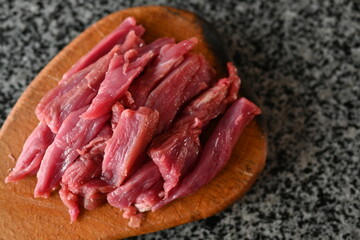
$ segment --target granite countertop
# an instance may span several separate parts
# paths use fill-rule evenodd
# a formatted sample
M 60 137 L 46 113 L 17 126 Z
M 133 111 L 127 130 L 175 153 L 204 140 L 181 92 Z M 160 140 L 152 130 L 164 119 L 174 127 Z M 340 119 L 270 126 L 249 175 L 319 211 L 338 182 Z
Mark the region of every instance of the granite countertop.
M 266 168 L 249 193 L 226 210 L 210 218 L 159 232 L 137 237 L 131 239 L 360 239 L 360 167 L 359 163 L 360 147 L 360 1 L 296 1 L 242 1 L 230 0 L 218 1 L 182 0 L 128 1 L 102 0 L 98 1 L 49 1 L 0 0 L 0 123 L 2 124 L 14 104 L 26 87 L 38 73 L 62 48 L 87 27 L 107 14 L 127 7 L 150 4 L 163 4 L 195 11 L 212 23 L 223 35 L 239 68 L 240 77 L 250 79 L 267 116 L 269 132 L 269 151 Z

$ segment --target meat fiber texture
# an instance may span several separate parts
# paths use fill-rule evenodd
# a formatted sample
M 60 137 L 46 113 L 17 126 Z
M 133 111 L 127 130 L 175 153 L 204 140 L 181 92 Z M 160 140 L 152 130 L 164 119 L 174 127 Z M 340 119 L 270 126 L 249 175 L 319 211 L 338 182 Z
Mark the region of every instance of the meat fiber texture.
M 36 175 L 37 183 L 34 192 L 35 197 L 49 197 L 54 190 L 60 188 L 59 193 L 61 199 L 68 208 L 71 222 L 76 221 L 80 213 L 80 209 L 92 210 L 107 202 L 114 207 L 123 211 L 123 217 L 129 219 L 129 227 L 139 227 L 145 212 L 158 209 L 174 200 L 188 195 L 210 182 L 229 160 L 233 147 L 244 128 L 256 114 L 260 114 L 260 109 L 248 100 L 238 97 L 240 82 L 235 66 L 231 63 L 227 64 L 229 76 L 219 80 L 214 79 L 216 72 L 209 64 L 203 55 L 191 52 L 199 41 L 194 37 L 177 43 L 171 38 L 160 38 L 146 45 L 141 38 L 145 30 L 132 16 L 124 20 L 116 29 L 102 40 L 66 72 L 56 87 L 48 92 L 37 105 L 35 112 L 40 122 L 25 142 L 21 154 L 5 182 L 15 182 L 27 176 Z M 200 140 L 208 122 L 226 112 L 204 145 Z
M 256 115 L 260 115 L 261 111 L 255 104 L 244 98 L 236 100 L 221 119 L 205 145 L 201 155 L 200 155 L 196 166 L 194 170 L 184 178 L 180 185 L 179 185 L 170 192 L 168 196 L 156 204 L 152 209 L 154 211 L 176 199 L 190 194 L 209 183 L 216 175 L 223 168 L 230 158 L 233 149 L 240 136 L 244 129 Z
M 230 74 L 229 78 L 221 79 L 211 88 L 207 90 L 198 97 L 186 107 L 182 114 L 170 130 L 154 139 L 149 150 L 149 154 L 154 162 L 158 165 L 163 178 L 165 180 L 164 187 L 166 197 L 170 190 L 176 186 L 181 176 L 185 175 L 187 170 L 189 172 L 194 165 L 201 148 L 199 138 L 202 131 L 206 126 L 210 120 L 215 118 L 222 113 L 227 106 L 237 99 L 232 98 L 234 90 L 237 94 L 240 86 L 240 79 L 237 75 L 235 67 L 231 64 L 227 64 Z
M 54 135 L 45 123 L 41 122 L 38 125 L 28 138 L 23 146 L 23 150 L 20 155 L 16 163 L 15 167 L 10 173 L 5 180 L 5 182 L 12 182 L 20 180 L 29 175 L 33 175 L 37 173 L 46 150 L 52 142 L 54 138 Z
M 111 138 L 107 142 L 105 149 L 104 159 L 102 165 L 102 173 L 105 180 L 115 187 L 120 186 L 130 173 L 133 167 L 141 157 L 154 134 L 159 118 L 159 113 L 155 110 L 145 107 L 141 107 L 136 111 L 127 109 L 122 112 L 118 123 Z

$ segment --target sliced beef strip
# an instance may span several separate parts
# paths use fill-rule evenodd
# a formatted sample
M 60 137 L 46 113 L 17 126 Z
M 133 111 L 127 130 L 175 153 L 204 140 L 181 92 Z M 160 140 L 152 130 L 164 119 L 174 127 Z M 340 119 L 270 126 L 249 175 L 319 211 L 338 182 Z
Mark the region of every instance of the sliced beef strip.
M 150 94 L 146 100 L 145 106 L 158 110 L 160 115 L 159 122 L 157 128 L 156 134 L 162 133 L 164 131 L 168 129 L 180 108 L 188 99 L 184 99 L 184 91 L 186 87 L 191 81 L 193 77 L 196 73 L 200 66 L 199 63 L 199 59 L 197 55 L 188 55 L 185 59 L 180 65 L 168 74 L 165 78 Z M 189 99 L 195 96 L 188 95 Z M 197 92 L 194 91 L 192 95 L 193 95 Z
M 254 104 L 245 98 L 242 98 L 235 101 L 220 120 L 210 137 L 206 143 L 203 151 L 194 170 L 187 176 L 183 180 L 180 185 L 171 190 L 167 198 L 165 198 L 155 205 L 151 210 L 154 211 L 175 200 L 193 193 L 210 182 L 223 168 L 230 158 L 233 149 L 244 129 L 256 115 L 260 114 L 261 110 Z
M 129 49 L 137 45 L 136 39 L 131 39 L 130 33 L 122 46 L 117 45 L 107 54 L 98 60 L 98 61 L 81 71 L 88 72 L 83 78 L 75 78 L 67 84 L 66 82 L 61 83 L 47 94 L 44 97 L 40 102 L 36 109 L 36 113 L 39 120 L 46 122 L 50 129 L 56 134 L 64 120 L 70 113 L 79 109 L 91 103 L 91 102 L 96 95 L 100 85 L 104 78 L 109 66 L 111 60 L 115 54 L 121 55 Z M 128 40 L 130 44 L 125 44 Z
M 35 197 L 48 197 L 52 189 L 59 184 L 63 174 L 68 167 L 79 155 L 76 149 L 80 149 L 87 145 L 102 130 L 106 123 L 106 122 L 110 120 L 110 113 L 99 118 L 90 120 L 86 119 L 81 119 L 80 115 L 85 112 L 88 106 L 86 106 L 70 114 L 65 120 L 55 137 L 53 142 L 46 151 L 37 174 L 38 181 L 34 193 Z
M 180 64 L 184 60 L 184 55 L 188 53 L 197 43 L 197 38 L 191 38 L 181 42 L 177 44 L 174 43 L 168 44 L 162 47 L 159 54 L 152 65 L 147 68 L 144 74 L 140 77 L 131 85 L 129 90 L 132 94 L 135 101 L 135 104 L 139 107 L 144 105 L 146 99 L 150 93 L 156 86 L 172 69 Z
M 92 49 L 84 56 L 78 60 L 78 62 L 73 65 L 70 70 L 63 75 L 62 80 L 64 80 L 70 77 L 77 72 L 95 62 L 101 57 L 110 51 L 115 45 L 119 44 L 123 44 L 128 33 L 132 30 L 140 38 L 146 30 L 140 25 L 137 26 L 135 18 L 131 17 L 128 17 L 112 32 L 103 39 Z
M 115 129 L 112 137 L 108 141 L 105 149 L 104 160 L 102 164 L 102 174 L 104 179 L 112 186 L 117 187 L 126 179 L 131 172 L 133 167 L 137 165 L 137 162 L 141 161 L 143 156 L 144 156 L 145 150 L 152 138 L 158 123 L 159 113 L 155 110 L 145 107 L 141 107 L 136 111 L 128 109 L 122 111 L 120 118 Z
M 212 88 L 207 90 L 190 103 L 183 111 L 181 115 L 169 130 L 169 131 L 155 138 L 152 143 L 148 151 L 151 158 L 158 166 L 163 178 L 165 180 L 164 187 L 166 196 L 170 190 L 175 187 L 181 178 L 194 166 L 201 149 L 199 136 L 210 120 L 215 118 L 223 112 L 229 104 L 235 100 L 233 97 L 235 91 L 238 92 L 240 85 L 240 79 L 237 75 L 235 67 L 229 64 L 229 78 L 220 79 Z
M 24 145 L 21 153 L 18 159 L 14 168 L 6 178 L 4 182 L 14 182 L 22 179 L 27 176 L 34 175 L 37 173 L 46 150 L 51 143 L 52 143 L 55 136 L 44 122 L 40 122 L 27 139 Z
M 82 116 L 82 118 L 92 119 L 108 113 L 111 109 L 112 105 L 116 103 L 120 97 L 122 97 L 132 82 L 143 70 L 154 55 L 152 51 L 150 51 L 139 57 L 137 50 L 131 50 L 122 55 L 114 55 L 110 63 L 109 68 L 106 74 L 105 78 L 100 85 L 98 93 L 92 101 L 90 106 L 86 112 Z

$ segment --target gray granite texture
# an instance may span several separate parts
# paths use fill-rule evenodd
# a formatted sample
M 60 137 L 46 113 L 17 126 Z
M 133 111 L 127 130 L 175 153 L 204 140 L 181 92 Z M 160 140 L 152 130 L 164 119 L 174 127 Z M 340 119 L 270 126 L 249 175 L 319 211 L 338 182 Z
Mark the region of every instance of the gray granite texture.
M 98 1 L 49 1 L 0 0 L 0 120 L 2 124 L 18 98 L 37 73 L 67 44 L 88 26 L 110 13 L 127 7 L 152 4 L 168 5 L 195 11 L 214 25 L 224 36 L 242 77 L 252 81 L 254 90 L 259 97 L 268 120 L 269 136 L 269 153 L 265 170 L 248 194 L 226 210 L 210 218 L 152 234 L 136 237 L 131 239 L 360 239 L 360 168 L 359 164 L 360 130 L 360 1 L 335 0 L 313 1 L 308 0 L 296 1 L 276 0 L 239 1 L 233 0 L 220 1 L 180 0 L 130 1 L 102 0 Z

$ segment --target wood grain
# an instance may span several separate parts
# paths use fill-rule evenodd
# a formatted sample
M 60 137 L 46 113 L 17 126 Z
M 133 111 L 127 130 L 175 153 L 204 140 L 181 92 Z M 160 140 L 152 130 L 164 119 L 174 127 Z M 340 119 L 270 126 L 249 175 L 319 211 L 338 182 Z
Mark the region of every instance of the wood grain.
M 203 53 L 210 62 L 219 72 L 219 76 L 223 74 L 225 63 L 220 61 L 215 53 L 214 46 L 204 33 L 202 21 L 192 13 L 167 7 L 148 6 L 128 9 L 111 14 L 88 28 L 59 53 L 40 73 L 33 81 L 18 101 L 4 124 L 0 132 L 0 239 L 116 239 L 152 232 L 208 217 L 219 212 L 231 204 L 244 194 L 252 185 L 264 166 L 266 155 L 266 137 L 255 120 L 246 128 L 237 145 L 228 164 L 211 183 L 191 196 L 178 200 L 158 211 L 146 214 L 141 227 L 136 229 L 127 226 L 127 220 L 122 218 L 122 212 L 112 207 L 108 204 L 92 211 L 85 211 L 76 223 L 71 224 L 67 210 L 56 192 L 48 199 L 33 199 L 33 192 L 36 182 L 36 177 L 30 177 L 17 183 L 4 184 L 4 180 L 10 170 L 15 164 L 13 158 L 17 158 L 27 137 L 35 127 L 38 122 L 34 113 L 35 107 L 43 95 L 57 84 L 63 73 L 105 36 L 113 30 L 125 17 L 134 16 L 147 30 L 144 37 L 147 42 L 160 37 L 173 37 L 178 41 L 195 36 L 200 40 L 195 51 Z

